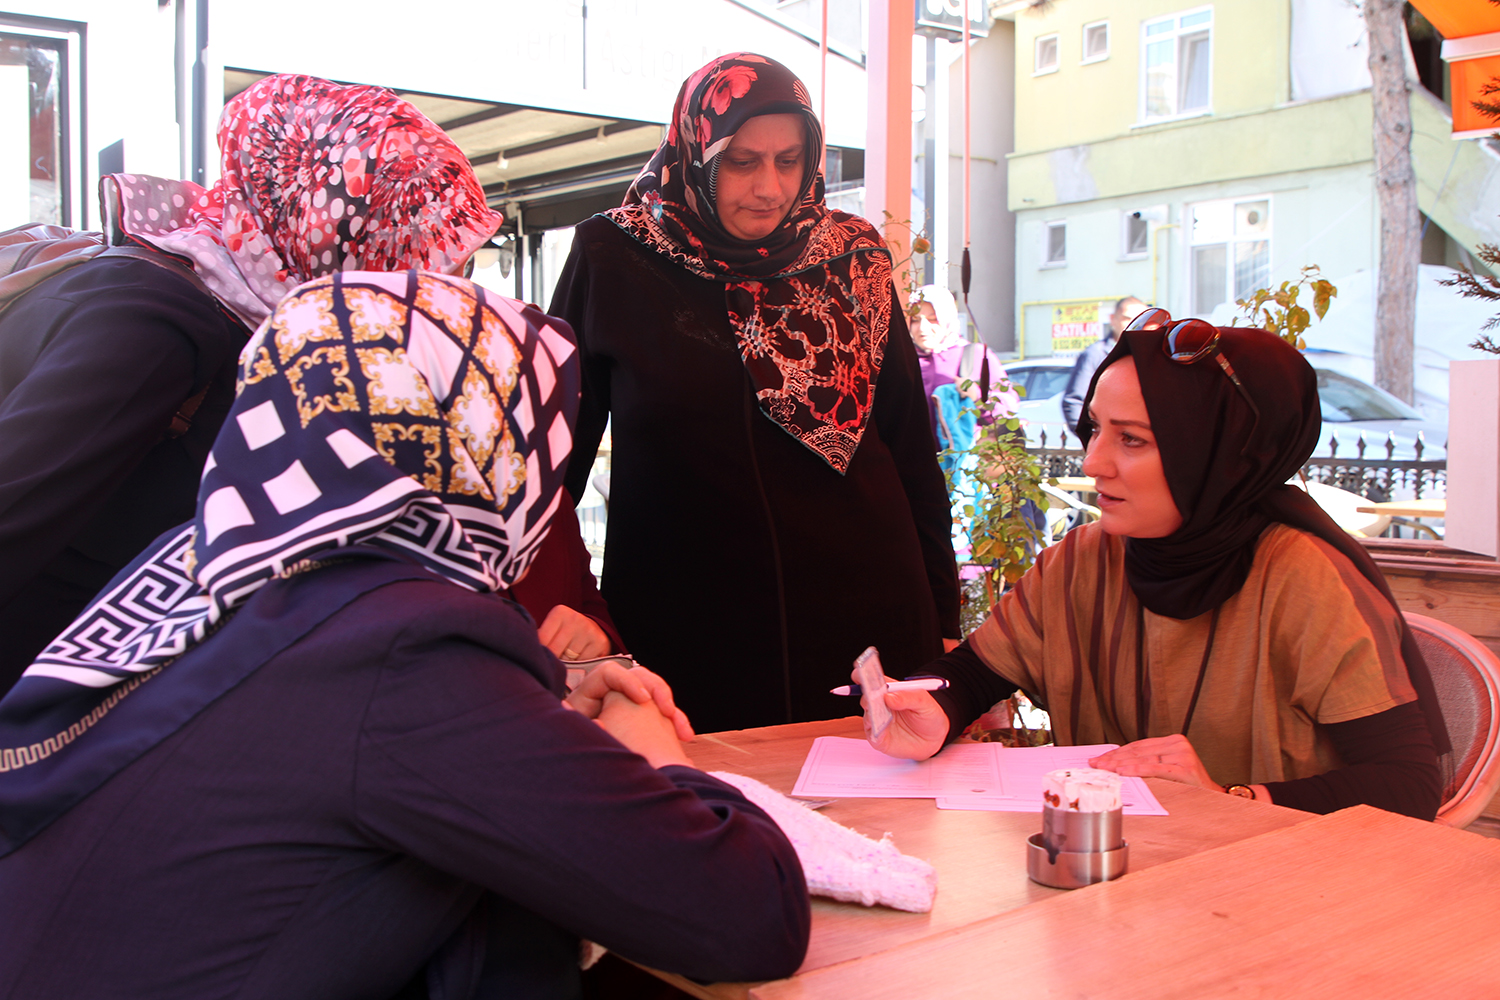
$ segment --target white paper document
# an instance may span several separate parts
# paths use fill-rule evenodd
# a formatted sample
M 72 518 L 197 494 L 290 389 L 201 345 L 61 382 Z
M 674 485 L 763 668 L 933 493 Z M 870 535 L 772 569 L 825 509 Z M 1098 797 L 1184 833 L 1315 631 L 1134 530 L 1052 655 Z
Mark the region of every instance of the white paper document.
M 871 798 L 935 798 L 939 808 L 968 810 L 1042 812 L 1042 775 L 1058 768 L 1087 766 L 1087 760 L 1109 749 L 1114 745 L 1067 747 L 1009 748 L 993 743 L 952 744 L 928 760 L 919 762 L 889 757 L 872 748 L 866 740 L 824 736 L 815 740 L 791 794 L 808 798 L 866 797 Z M 1141 778 L 1121 777 L 1121 788 L 1124 812 L 1131 815 L 1167 815 Z

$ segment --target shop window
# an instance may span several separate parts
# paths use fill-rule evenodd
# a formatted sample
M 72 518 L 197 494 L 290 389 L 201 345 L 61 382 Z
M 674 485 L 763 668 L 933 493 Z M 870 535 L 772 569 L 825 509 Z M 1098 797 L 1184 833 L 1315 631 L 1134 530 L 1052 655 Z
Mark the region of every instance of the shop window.
M 1211 76 L 1212 8 L 1202 8 L 1142 23 L 1142 44 L 1141 116 L 1143 121 L 1201 113 L 1209 110 L 1211 97 Z
M 1192 313 L 1205 318 L 1219 304 L 1246 298 L 1257 289 L 1269 286 L 1271 269 L 1270 252 L 1271 223 L 1269 198 L 1260 198 L 1206 202 L 1191 206 L 1190 250 L 1191 254 Z
M 1108 59 L 1110 41 L 1108 20 L 1083 25 L 1083 30 L 1082 63 L 1092 63 Z
M 0 134 L 8 137 L 0 146 L 0 229 L 30 222 L 60 225 L 82 225 L 77 203 L 77 93 L 78 33 L 0 23 Z
M 1057 34 L 1038 37 L 1035 41 L 1034 60 L 1034 75 L 1056 72 L 1059 67 L 1059 38 Z

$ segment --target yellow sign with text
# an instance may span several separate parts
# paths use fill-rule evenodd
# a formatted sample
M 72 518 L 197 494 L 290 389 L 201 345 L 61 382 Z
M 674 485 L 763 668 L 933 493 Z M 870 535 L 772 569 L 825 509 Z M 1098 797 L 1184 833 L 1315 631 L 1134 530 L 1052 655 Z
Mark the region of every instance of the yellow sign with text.
M 1080 352 L 1099 339 L 1102 327 L 1102 307 L 1097 303 L 1058 305 L 1053 307 L 1051 327 L 1053 354 Z

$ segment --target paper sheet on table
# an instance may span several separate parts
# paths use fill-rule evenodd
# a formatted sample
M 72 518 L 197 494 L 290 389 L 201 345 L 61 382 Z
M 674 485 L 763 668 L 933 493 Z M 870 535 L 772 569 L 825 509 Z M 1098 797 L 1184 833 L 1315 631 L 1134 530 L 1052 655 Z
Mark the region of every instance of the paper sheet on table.
M 809 798 L 863 797 L 868 798 L 930 798 L 953 795 L 1005 795 L 1005 786 L 989 744 L 954 744 L 926 761 L 914 761 L 890 757 L 874 749 L 866 740 L 836 737 L 816 738 L 791 795 Z
M 1087 760 L 1114 746 L 1008 748 L 994 743 L 952 744 L 931 759 L 918 762 L 889 757 L 872 748 L 866 740 L 835 737 L 816 738 L 791 794 L 798 797 L 935 798 L 939 808 L 993 811 L 1020 811 L 1040 813 L 1042 806 L 1042 775 L 1056 768 L 1087 766 Z M 1140 778 L 1122 778 L 1122 797 L 1125 813 L 1133 815 L 1167 815 Z
M 941 809 L 1040 813 L 1042 809 L 1043 777 L 1047 772 L 1061 768 L 1088 767 L 1088 760 L 1116 747 L 1112 744 L 1057 747 L 1013 748 L 992 744 L 977 744 L 994 747 L 1004 784 L 1004 792 L 998 796 L 991 793 L 938 796 L 936 805 Z M 1143 780 L 1133 776 L 1121 776 L 1121 800 L 1124 815 L 1168 815 Z

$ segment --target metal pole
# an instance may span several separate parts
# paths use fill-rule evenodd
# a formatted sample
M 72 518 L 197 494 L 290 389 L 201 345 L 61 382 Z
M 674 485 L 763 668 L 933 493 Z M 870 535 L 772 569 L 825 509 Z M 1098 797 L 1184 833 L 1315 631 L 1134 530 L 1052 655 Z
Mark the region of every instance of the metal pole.
M 935 231 L 937 155 L 936 150 L 936 52 L 937 40 L 935 36 L 927 35 L 925 47 L 926 68 L 925 83 L 925 108 L 923 126 L 923 153 L 924 159 L 923 178 L 924 228 L 932 245 Z M 923 284 L 934 284 L 935 252 L 934 246 L 925 257 L 923 267 Z
M 826 114 L 827 66 L 828 44 L 828 8 L 829 0 L 822 0 L 820 44 L 820 73 L 819 122 L 823 129 L 824 139 L 819 168 L 826 178 L 826 166 L 828 142 L 827 137 Z

